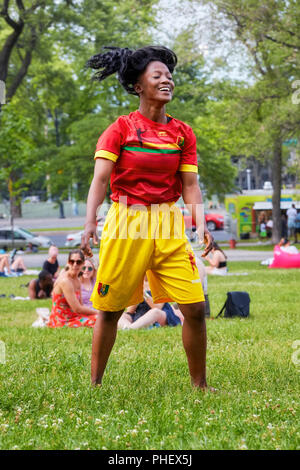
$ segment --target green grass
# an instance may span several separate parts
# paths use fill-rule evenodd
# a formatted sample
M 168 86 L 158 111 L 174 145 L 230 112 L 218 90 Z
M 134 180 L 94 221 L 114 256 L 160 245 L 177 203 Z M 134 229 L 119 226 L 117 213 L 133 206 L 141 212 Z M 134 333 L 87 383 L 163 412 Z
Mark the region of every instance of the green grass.
M 260 245 L 253 245 L 249 246 L 242 244 L 239 241 L 236 246 L 237 249 L 240 249 L 250 251 L 268 251 L 273 252 L 274 248 L 274 245 L 264 244 Z M 300 244 L 294 244 L 294 245 L 300 252 Z
M 17 301 L 0 299 L 0 338 L 6 345 L 6 364 L 0 364 L 0 449 L 186 449 L 299 449 L 299 417 L 297 407 L 299 400 L 299 367 L 292 362 L 293 342 L 300 339 L 299 322 L 300 300 L 299 286 L 300 270 L 271 270 L 254 262 L 230 263 L 231 272 L 249 272 L 247 276 L 209 277 L 209 295 L 213 316 L 217 315 L 229 290 L 247 290 L 251 298 L 250 319 L 207 320 L 208 350 L 207 363 L 209 384 L 218 389 L 218 393 L 203 393 L 191 388 L 184 351 L 182 347 L 180 327 L 133 331 L 120 331 L 107 368 L 102 388 L 92 389 L 89 379 L 92 330 L 87 329 L 35 329 L 30 326 L 36 318 L 35 310 L 37 306 L 50 306 L 50 301 Z M 15 279 L 1 279 L 1 293 L 27 296 L 26 288 L 21 287 L 29 278 L 22 277 Z

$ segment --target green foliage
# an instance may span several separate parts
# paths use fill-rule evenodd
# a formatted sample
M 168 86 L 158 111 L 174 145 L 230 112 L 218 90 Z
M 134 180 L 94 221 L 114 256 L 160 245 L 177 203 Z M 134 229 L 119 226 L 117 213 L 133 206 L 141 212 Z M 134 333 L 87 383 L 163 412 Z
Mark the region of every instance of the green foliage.
M 220 108 L 224 109 L 223 102 L 215 99 L 214 94 L 213 84 L 209 83 L 207 72 L 204 72 L 204 60 L 194 39 L 194 31 L 189 30 L 183 32 L 177 37 L 173 47 L 177 54 L 179 62 L 174 74 L 175 86 L 174 98 L 168 106 L 168 112 L 175 117 L 191 125 L 197 138 L 198 164 L 201 185 L 208 198 L 215 194 L 221 199 L 232 190 L 235 173 L 230 161 L 232 153 L 232 145 L 228 140 L 226 127 L 223 122 L 223 113 Z
M 0 175 L 0 181 L 4 187 L 8 188 L 10 184 L 11 194 L 17 199 L 21 192 L 34 181 L 34 175 L 43 170 L 43 163 L 36 158 L 37 156 L 32 136 L 30 119 L 25 115 L 12 103 L 10 103 L 1 117 L 0 126 L 0 158 L 1 162 Z

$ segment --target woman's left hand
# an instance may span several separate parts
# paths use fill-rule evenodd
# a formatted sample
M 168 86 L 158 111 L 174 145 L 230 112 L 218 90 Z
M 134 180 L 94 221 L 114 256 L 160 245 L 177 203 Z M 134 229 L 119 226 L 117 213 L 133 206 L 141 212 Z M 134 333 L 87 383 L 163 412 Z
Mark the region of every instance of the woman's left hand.
M 206 246 L 206 247 L 202 255 L 202 257 L 204 257 L 205 258 L 212 249 L 213 247 L 213 243 L 214 239 L 210 232 L 206 229 L 205 231 L 204 229 L 204 242 Z

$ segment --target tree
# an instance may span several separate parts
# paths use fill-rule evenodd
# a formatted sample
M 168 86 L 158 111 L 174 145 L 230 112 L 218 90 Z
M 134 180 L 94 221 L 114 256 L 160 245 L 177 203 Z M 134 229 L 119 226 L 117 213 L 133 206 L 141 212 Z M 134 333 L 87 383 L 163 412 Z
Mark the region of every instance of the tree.
M 4 0 L 0 5 L 0 18 L 9 26 L 10 31 L 7 35 L 0 51 L 0 80 L 7 84 L 7 89 L 6 96 L 8 101 L 13 97 L 18 89 L 27 73 L 33 57 L 33 53 L 39 48 L 40 38 L 47 33 L 54 23 L 60 24 L 66 17 L 66 8 L 71 8 L 71 2 L 67 1 L 63 2 L 61 1 L 49 6 L 45 0 L 34 0 L 26 3 L 21 0 Z
M 127 0 L 122 2 L 103 0 L 86 0 L 82 2 L 74 2 L 59 0 L 55 2 L 7 0 L 1 3 L 0 12 L 0 25 L 5 27 L 0 36 L 0 79 L 6 82 L 8 102 L 18 100 L 14 111 L 31 120 L 26 122 L 30 128 L 30 133 L 38 152 L 38 158 L 42 160 L 44 174 L 52 186 L 51 193 L 60 200 L 67 192 L 72 184 L 81 183 L 82 196 L 87 190 L 92 171 L 87 171 L 93 164 L 92 156 L 97 138 L 102 131 L 101 123 L 106 126 L 111 116 L 126 110 L 130 101 L 116 86 L 116 79 L 108 80 L 103 87 L 91 82 L 91 75 L 85 68 L 85 61 L 104 45 L 123 45 L 136 47 L 146 40 L 150 42 L 150 35 L 147 29 L 153 23 L 154 13 L 151 9 L 156 0 Z M 89 140 L 89 135 L 82 136 L 82 127 L 94 137 Z M 82 126 L 74 135 L 72 130 L 80 122 Z M 9 152 L 9 148 L 4 148 L 0 142 L 0 153 Z M 5 127 L 10 122 L 3 118 L 0 125 Z M 21 166 L 19 168 L 20 185 L 23 180 Z M 77 145 L 85 139 L 84 148 Z M 8 108 L 3 107 L 2 118 Z M 41 178 L 41 186 L 45 184 L 40 175 L 34 175 Z M 85 118 L 88 125 L 84 124 Z
M 202 54 L 196 44 L 194 31 L 190 28 L 178 35 L 172 45 L 178 56 L 178 65 L 174 71 L 175 89 L 174 98 L 168 106 L 168 112 L 192 126 L 197 139 L 198 165 L 201 186 L 208 198 L 215 194 L 222 200 L 227 192 L 233 190 L 235 171 L 230 161 L 231 149 L 226 134 L 226 130 L 222 122 L 222 113 L 219 113 L 222 96 L 214 97 L 213 84 L 209 82 L 209 77 L 204 67 L 205 63 Z M 220 118 L 218 121 L 218 113 Z
M 30 120 L 19 112 L 14 104 L 10 103 L 6 108 L 6 112 L 2 117 L 2 124 L 0 128 L 1 156 L 1 162 L 0 179 L 5 182 L 10 198 L 10 213 L 12 218 L 21 216 L 19 209 L 20 206 L 19 201 L 21 193 L 33 180 L 35 174 L 39 173 L 42 163 L 37 159 L 33 141 L 31 137 Z

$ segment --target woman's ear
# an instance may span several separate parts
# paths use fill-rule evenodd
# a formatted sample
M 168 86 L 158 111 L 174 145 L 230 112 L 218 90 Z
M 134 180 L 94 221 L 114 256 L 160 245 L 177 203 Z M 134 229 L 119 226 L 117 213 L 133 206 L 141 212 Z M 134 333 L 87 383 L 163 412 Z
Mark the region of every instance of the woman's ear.
M 134 88 L 135 92 L 139 95 L 142 91 L 142 85 L 141 87 L 140 83 L 136 83 L 134 86 Z

